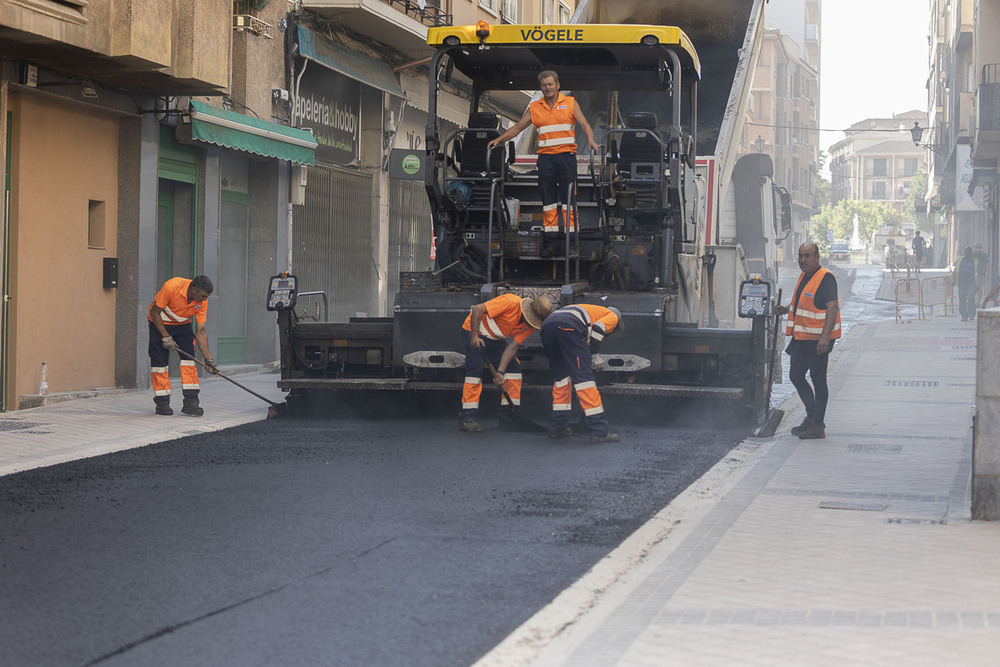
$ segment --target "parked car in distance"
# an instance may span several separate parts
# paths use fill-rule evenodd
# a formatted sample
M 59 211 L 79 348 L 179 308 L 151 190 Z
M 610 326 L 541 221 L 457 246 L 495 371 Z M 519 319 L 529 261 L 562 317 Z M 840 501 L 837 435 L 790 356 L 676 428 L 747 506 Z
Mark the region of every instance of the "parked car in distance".
M 848 244 L 844 243 L 834 243 L 830 245 L 829 256 L 829 260 L 837 262 L 850 262 L 851 258 L 851 253 Z

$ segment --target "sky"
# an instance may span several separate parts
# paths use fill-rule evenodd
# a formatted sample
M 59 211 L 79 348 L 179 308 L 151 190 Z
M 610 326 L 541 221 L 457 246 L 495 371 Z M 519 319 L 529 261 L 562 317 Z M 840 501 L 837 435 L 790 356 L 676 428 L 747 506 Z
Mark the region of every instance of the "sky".
M 929 0 L 823 0 L 821 20 L 820 129 L 844 129 L 856 122 L 872 117 L 884 117 L 916 109 L 927 111 Z M 828 153 L 829 146 L 846 136 L 841 132 L 820 132 L 820 148 Z

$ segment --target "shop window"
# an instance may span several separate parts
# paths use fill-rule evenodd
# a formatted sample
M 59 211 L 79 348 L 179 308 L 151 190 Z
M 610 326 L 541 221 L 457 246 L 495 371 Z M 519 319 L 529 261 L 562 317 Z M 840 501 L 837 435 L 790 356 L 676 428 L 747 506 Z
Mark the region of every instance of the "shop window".
M 88 208 L 88 248 L 105 249 L 106 245 L 106 203 L 103 201 L 90 200 Z

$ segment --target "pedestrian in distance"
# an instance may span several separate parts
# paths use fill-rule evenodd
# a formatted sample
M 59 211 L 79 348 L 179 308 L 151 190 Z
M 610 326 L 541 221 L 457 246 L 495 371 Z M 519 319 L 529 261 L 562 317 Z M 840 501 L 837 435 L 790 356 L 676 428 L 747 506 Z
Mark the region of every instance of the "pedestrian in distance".
M 577 223 L 568 199 L 571 186 L 575 194 L 577 169 L 576 157 L 575 126 L 580 125 L 591 150 L 597 152 L 601 148 L 595 141 L 592 129 L 574 98 L 561 94 L 558 74 L 551 70 L 542 70 L 537 77 L 542 97 L 530 103 L 522 118 L 514 125 L 488 144 L 490 150 L 515 137 L 530 125 L 535 125 L 538 133 L 537 163 L 539 188 L 543 209 L 543 247 L 541 253 L 542 257 L 553 257 L 563 252 L 567 236 L 577 231 Z M 560 232 L 559 219 L 561 210 L 565 232 Z
M 926 241 L 921 235 L 920 231 L 916 230 L 915 235 L 911 242 L 911 246 L 913 251 L 915 262 L 915 269 L 917 273 L 919 273 L 924 252 L 926 245 Z
M 977 265 L 977 290 L 976 295 L 977 301 L 982 295 L 982 291 L 990 289 L 988 276 L 989 268 L 989 258 L 985 251 L 982 243 L 976 243 L 973 249 L 973 257 L 976 261 Z
M 207 300 L 214 290 L 212 282 L 207 276 L 200 275 L 192 279 L 174 277 L 165 282 L 150 305 L 148 314 L 149 326 L 149 340 L 148 351 L 150 359 L 151 382 L 154 392 L 155 413 L 159 415 L 172 415 L 174 410 L 170 407 L 171 387 L 168 370 L 170 352 L 179 350 L 194 358 L 196 342 L 210 373 L 218 374 L 219 370 L 210 353 L 205 326 L 207 319 Z M 194 416 L 202 416 L 204 411 L 200 404 L 200 386 L 196 361 L 181 355 L 180 368 L 183 400 L 182 413 Z M 192 317 L 195 325 L 192 330 Z
M 976 315 L 976 295 L 979 273 L 978 261 L 971 246 L 965 246 L 963 256 L 956 259 L 952 273 L 953 282 L 957 286 L 959 294 L 959 313 L 963 322 L 974 319 Z
M 779 315 L 789 314 L 785 333 L 792 338 L 785 351 L 791 356 L 789 377 L 806 409 L 806 416 L 802 423 L 790 430 L 801 439 L 825 439 L 825 416 L 829 395 L 827 376 L 829 354 L 841 333 L 841 325 L 837 281 L 832 273 L 820 265 L 819 247 L 814 243 L 808 242 L 799 247 L 798 262 L 801 271 L 790 306 L 775 306 L 775 313 Z
M 568 423 L 572 408 L 572 397 L 574 390 L 584 413 L 591 436 L 591 442 L 617 442 L 621 437 L 610 429 L 596 381 L 593 367 L 603 362 L 596 354 L 604 338 L 614 332 L 623 330 L 621 313 L 617 308 L 588 304 L 577 304 L 557 309 L 542 324 L 540 335 L 545 350 L 549 358 L 554 381 L 552 393 L 553 407 L 550 422 L 550 437 L 557 438 L 571 436 L 573 432 Z
M 463 325 L 462 338 L 465 351 L 465 376 L 463 386 L 462 405 L 458 415 L 459 430 L 470 432 L 480 432 L 484 430 L 477 420 L 482 389 L 482 378 L 486 364 L 483 357 L 484 353 L 497 372 L 494 382 L 497 386 L 504 389 L 514 406 L 520 406 L 522 379 L 520 363 L 516 355 L 519 346 L 537 330 L 552 311 L 552 306 L 548 297 L 524 298 L 511 293 L 507 293 L 473 307 Z M 506 406 L 508 400 L 503 396 L 501 403 Z

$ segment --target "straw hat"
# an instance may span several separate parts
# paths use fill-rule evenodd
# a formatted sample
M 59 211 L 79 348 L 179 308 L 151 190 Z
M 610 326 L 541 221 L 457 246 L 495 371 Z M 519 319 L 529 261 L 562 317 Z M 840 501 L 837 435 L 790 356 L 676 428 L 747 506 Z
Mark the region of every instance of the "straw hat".
M 552 311 L 552 305 L 549 299 L 543 295 L 535 298 L 526 298 L 522 299 L 520 306 L 523 317 L 530 326 L 536 329 L 540 328 L 543 321 Z

